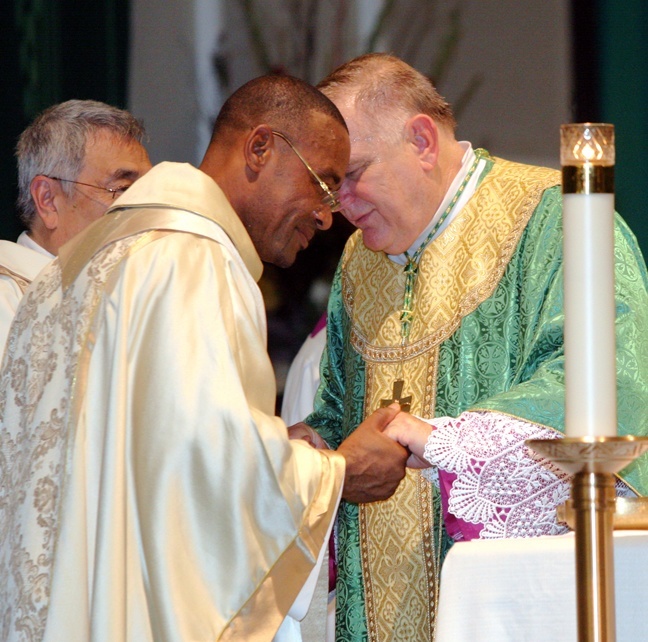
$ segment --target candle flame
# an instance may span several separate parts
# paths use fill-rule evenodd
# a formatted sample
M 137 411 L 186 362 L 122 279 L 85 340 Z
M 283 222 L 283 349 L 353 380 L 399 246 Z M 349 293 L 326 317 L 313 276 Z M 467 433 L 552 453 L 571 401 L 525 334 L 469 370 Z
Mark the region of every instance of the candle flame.
M 583 134 L 583 139 L 579 140 L 574 146 L 572 152 L 574 158 L 587 162 L 598 161 L 603 159 L 605 155 L 604 149 L 592 135 L 592 132 L 588 129 L 586 129 Z
M 594 165 L 613 166 L 615 153 L 614 146 L 614 125 L 602 123 L 572 123 L 561 125 L 561 143 L 560 148 L 561 164 L 565 166 Z

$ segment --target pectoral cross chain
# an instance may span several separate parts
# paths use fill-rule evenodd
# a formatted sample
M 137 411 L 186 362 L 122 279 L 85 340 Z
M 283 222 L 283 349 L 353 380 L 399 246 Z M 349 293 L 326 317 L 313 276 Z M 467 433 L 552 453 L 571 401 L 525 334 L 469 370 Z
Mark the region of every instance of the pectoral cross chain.
M 386 407 L 395 402 L 399 404 L 403 412 L 409 412 L 411 406 L 412 396 L 402 397 L 402 393 L 404 385 L 404 380 L 400 379 L 394 381 L 393 386 L 392 399 L 385 399 L 381 400 L 381 407 Z

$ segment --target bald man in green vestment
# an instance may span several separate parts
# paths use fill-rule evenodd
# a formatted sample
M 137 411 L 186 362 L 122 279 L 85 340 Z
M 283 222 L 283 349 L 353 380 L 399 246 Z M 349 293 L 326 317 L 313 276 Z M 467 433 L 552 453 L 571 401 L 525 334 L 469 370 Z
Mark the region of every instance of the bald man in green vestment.
M 455 121 L 450 107 L 425 77 L 399 59 L 383 54 L 367 54 L 338 68 L 318 85 L 344 115 L 351 136 L 351 159 L 340 193 L 343 215 L 360 229 L 348 241 L 336 274 L 329 301 L 326 347 L 320 369 L 322 379 L 312 414 L 292 429 L 292 436 L 305 438 L 318 447 L 335 448 L 372 410 L 396 400 L 413 415 L 402 429 L 387 430 L 412 450 L 409 473 L 391 500 L 373 503 L 371 488 L 347 488 L 337 521 L 336 638 L 343 641 L 433 640 L 441 561 L 451 543 L 460 539 L 522 537 L 564 533 L 567 528 L 556 520 L 556 507 L 570 495 L 567 476 L 526 449 L 525 439 L 563 437 L 564 401 L 562 206 L 560 174 L 554 170 L 505 161 L 455 138 Z M 644 261 L 629 227 L 617 216 L 615 222 L 618 398 L 619 434 L 648 435 L 648 277 Z M 617 486 L 619 494 L 644 494 L 648 486 L 648 464 L 641 458 L 622 471 Z

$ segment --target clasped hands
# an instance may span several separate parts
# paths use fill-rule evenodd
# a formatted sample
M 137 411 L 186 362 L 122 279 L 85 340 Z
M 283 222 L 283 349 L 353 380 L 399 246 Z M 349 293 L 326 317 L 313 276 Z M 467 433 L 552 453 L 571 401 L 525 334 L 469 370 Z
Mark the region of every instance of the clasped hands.
M 399 404 L 395 403 L 387 407 L 376 410 L 360 424 L 338 447 L 337 452 L 343 455 L 346 461 L 346 470 L 344 487 L 342 496 L 347 501 L 354 503 L 365 503 L 387 499 L 394 493 L 398 485 L 405 475 L 405 467 L 422 468 L 430 466 L 423 456 L 425 446 L 432 427 L 428 424 L 406 412 L 401 412 Z M 288 428 L 290 439 L 303 439 L 316 448 L 328 450 L 328 445 L 313 428 L 304 423 L 298 423 Z

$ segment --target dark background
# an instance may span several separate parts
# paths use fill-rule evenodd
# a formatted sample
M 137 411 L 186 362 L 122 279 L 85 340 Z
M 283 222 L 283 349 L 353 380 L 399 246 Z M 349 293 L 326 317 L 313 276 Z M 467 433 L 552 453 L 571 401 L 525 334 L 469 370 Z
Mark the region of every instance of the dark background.
M 128 68 L 129 0 L 95 0 L 91 3 L 77 0 L 4 0 L 0 5 L 0 106 L 1 111 L 0 146 L 0 238 L 14 240 L 21 231 L 15 211 L 16 171 L 13 153 L 18 135 L 37 113 L 51 104 L 72 98 L 95 99 L 126 108 Z M 571 115 L 574 122 L 611 122 L 616 127 L 616 206 L 635 233 L 645 255 L 648 251 L 648 208 L 645 204 L 644 193 L 648 180 L 643 152 L 648 146 L 648 40 L 648 3 L 643 0 L 571 0 L 572 88 Z M 269 313 L 269 348 L 274 362 L 288 363 L 322 311 L 322 303 L 313 302 L 309 294 L 316 279 L 330 279 L 350 227 L 342 217 L 337 216 L 333 234 L 318 235 L 310 248 L 299 255 L 296 265 L 285 271 L 267 267 L 262 286 Z

